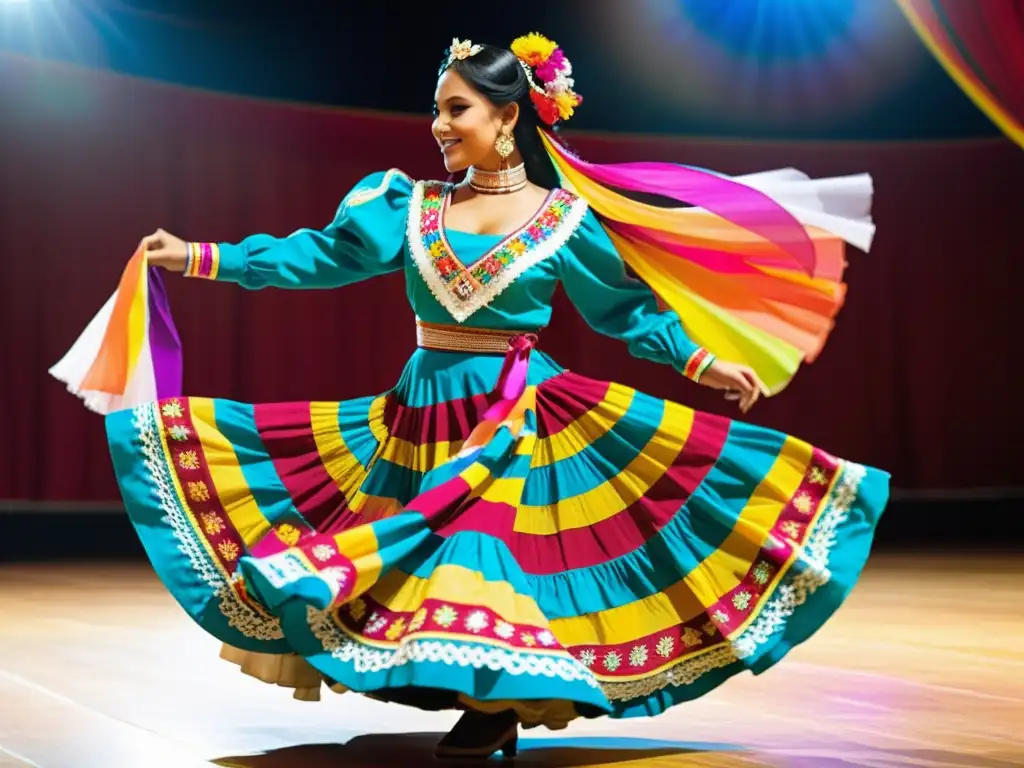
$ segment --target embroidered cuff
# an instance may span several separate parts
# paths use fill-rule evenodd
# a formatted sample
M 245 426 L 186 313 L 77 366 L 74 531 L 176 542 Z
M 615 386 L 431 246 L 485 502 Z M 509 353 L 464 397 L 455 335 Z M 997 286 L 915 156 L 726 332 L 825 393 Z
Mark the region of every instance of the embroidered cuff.
M 216 281 L 220 272 L 221 257 L 219 245 L 215 243 L 188 243 L 188 253 L 184 275 L 188 277 L 202 278 Z
M 716 360 L 715 356 L 703 348 L 698 348 L 688 359 L 682 371 L 683 375 L 695 382 L 699 382 L 701 378 L 706 371 Z

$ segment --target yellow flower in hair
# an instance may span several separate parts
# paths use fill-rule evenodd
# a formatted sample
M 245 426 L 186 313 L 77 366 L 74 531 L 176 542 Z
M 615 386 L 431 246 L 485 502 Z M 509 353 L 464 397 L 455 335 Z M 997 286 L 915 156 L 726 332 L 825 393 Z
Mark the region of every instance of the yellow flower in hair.
M 552 41 L 538 33 L 530 33 L 514 40 L 511 46 L 512 52 L 520 59 L 532 67 L 537 67 L 544 63 L 558 46 Z
M 561 120 L 567 120 L 573 116 L 575 108 L 579 104 L 580 100 L 576 94 L 571 92 L 560 92 L 553 95 L 553 99 L 558 108 Z

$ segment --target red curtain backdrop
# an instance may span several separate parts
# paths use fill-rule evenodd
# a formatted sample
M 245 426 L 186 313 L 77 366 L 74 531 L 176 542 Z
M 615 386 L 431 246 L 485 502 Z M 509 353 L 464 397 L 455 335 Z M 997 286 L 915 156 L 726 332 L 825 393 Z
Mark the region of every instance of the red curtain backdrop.
M 1024 149 L 1024 4 L 1019 0 L 896 0 L 923 41 L 968 96 L 1013 140 Z
M 0 499 L 34 502 L 106 503 L 117 499 L 101 422 L 46 374 L 109 295 L 139 238 L 160 226 L 190 239 L 236 240 L 255 231 L 284 235 L 299 227 L 326 225 L 344 193 L 365 173 L 395 165 L 418 177 L 445 173 L 424 117 L 411 118 L 257 102 L 15 58 L 0 58 L 0 493 Z M 1009 142 L 989 141 L 914 145 L 755 143 L 573 135 L 573 147 L 593 160 L 666 159 L 737 173 L 794 165 L 816 176 L 868 171 L 876 180 L 879 235 L 872 254 L 851 253 L 850 297 L 826 351 L 787 391 L 751 412 L 750 419 L 812 440 L 837 454 L 888 468 L 900 490 L 1022 486 L 1017 438 L 1024 430 L 1014 350 L 1020 350 L 1018 313 L 1023 260 L 1018 236 L 1024 155 Z M 231 285 L 169 279 L 171 299 L 186 350 L 188 393 L 253 401 L 340 399 L 384 390 L 393 384 L 414 344 L 413 316 L 405 301 L 402 277 L 393 275 L 344 290 L 319 292 L 247 291 Z M 597 378 L 612 378 L 705 409 L 733 414 L 729 405 L 659 366 L 634 361 L 622 345 L 591 332 L 561 295 L 543 346 L 564 365 Z

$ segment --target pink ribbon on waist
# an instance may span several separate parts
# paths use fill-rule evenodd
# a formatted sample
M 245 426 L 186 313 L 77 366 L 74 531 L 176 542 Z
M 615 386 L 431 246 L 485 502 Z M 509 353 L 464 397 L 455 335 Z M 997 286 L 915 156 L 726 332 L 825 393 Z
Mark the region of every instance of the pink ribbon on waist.
M 505 419 L 525 392 L 530 356 L 538 340 L 537 335 L 531 333 L 512 336 L 509 340 L 509 346 L 495 388 L 500 397 L 485 413 L 483 418 L 485 422 L 499 422 Z
M 509 338 L 509 348 L 500 371 L 496 388 L 500 392 L 502 399 L 516 400 L 525 392 L 530 355 L 538 340 L 537 334 L 519 334 Z
M 495 391 L 500 397 L 485 412 L 480 422 L 475 426 L 459 452 L 460 456 L 470 455 L 485 446 L 521 401 L 526 389 L 526 385 L 530 354 L 539 339 L 534 333 L 510 336 L 508 344 L 508 349 L 492 395 Z

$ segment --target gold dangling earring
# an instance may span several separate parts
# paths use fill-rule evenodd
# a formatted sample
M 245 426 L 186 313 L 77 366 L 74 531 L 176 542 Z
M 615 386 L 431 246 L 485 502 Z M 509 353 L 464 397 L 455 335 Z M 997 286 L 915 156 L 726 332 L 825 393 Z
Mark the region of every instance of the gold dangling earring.
M 515 151 L 515 143 L 513 138 L 510 134 L 500 133 L 495 142 L 495 149 L 501 158 L 501 162 L 499 166 L 499 170 L 504 171 L 508 171 L 508 157 Z

